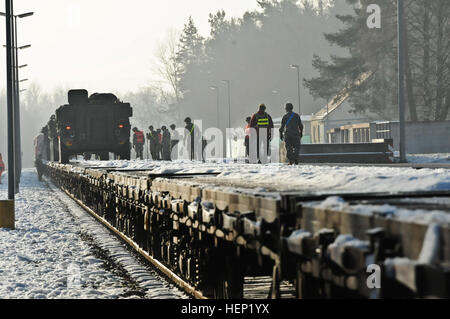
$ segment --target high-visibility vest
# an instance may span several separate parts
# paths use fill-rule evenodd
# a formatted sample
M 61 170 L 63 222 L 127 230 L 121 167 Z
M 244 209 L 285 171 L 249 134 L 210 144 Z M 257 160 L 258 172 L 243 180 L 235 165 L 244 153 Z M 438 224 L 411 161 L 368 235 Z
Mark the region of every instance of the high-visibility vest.
M 269 125 L 269 118 L 266 114 L 262 117 L 258 117 L 257 126 L 258 127 L 268 127 Z
M 135 132 L 136 138 L 136 142 L 139 143 L 144 143 L 144 133 L 141 131 L 137 131 Z

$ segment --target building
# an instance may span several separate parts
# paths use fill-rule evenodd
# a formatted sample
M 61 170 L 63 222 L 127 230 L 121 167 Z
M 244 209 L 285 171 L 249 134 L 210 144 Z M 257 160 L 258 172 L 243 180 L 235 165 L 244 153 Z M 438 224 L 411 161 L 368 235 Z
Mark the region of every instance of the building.
M 450 153 L 450 121 L 428 121 L 424 122 L 405 122 L 405 146 L 407 154 L 447 153 Z M 363 143 L 369 143 L 375 140 L 388 139 L 393 139 L 394 150 L 400 151 L 400 126 L 398 121 L 391 122 L 382 122 L 360 123 L 353 125 L 347 125 L 332 129 L 328 131 L 328 137 L 332 144 Z
M 349 101 L 350 93 L 346 87 L 338 94 L 324 107 L 312 116 L 311 121 L 311 130 L 310 128 L 311 143 L 316 144 L 324 143 L 326 144 L 330 143 L 327 132 L 334 128 L 361 123 L 366 123 L 378 120 L 380 120 L 379 116 L 373 113 L 361 114 L 352 113 L 352 107 Z M 371 73 L 363 73 L 355 85 L 359 85 L 370 77 Z

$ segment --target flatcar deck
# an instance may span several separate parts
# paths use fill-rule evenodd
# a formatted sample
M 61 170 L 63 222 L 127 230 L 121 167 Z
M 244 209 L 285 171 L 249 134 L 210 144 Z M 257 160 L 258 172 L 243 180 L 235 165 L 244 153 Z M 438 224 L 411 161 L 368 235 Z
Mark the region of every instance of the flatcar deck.
M 221 172 L 216 169 L 158 170 L 157 165 L 149 170 L 130 170 L 76 166 L 47 163 L 44 173 L 70 196 L 186 291 L 197 298 L 242 298 L 260 296 L 275 298 L 293 297 L 304 298 L 366 298 L 373 297 L 374 293 L 367 285 L 367 265 L 373 264 L 390 271 L 383 272 L 382 279 L 390 289 L 378 291 L 377 296 L 388 298 L 389 294 L 400 293 L 413 298 L 433 296 L 445 298 L 449 296 L 450 250 L 450 222 L 435 217 L 438 209 L 441 217 L 449 213 L 450 192 L 354 193 L 329 193 L 313 194 L 277 191 L 268 192 L 223 185 L 214 177 Z M 392 210 L 420 208 L 430 222 L 398 218 L 385 208 L 389 204 Z M 431 242 L 436 254 L 425 261 L 423 250 Z M 323 201 L 331 197 L 339 198 L 341 205 L 324 206 Z M 362 206 L 370 209 L 362 213 L 353 208 Z M 420 278 L 420 282 L 404 280 L 406 278 Z M 440 232 L 438 237 L 432 237 L 434 231 Z M 403 277 L 401 270 L 411 273 Z

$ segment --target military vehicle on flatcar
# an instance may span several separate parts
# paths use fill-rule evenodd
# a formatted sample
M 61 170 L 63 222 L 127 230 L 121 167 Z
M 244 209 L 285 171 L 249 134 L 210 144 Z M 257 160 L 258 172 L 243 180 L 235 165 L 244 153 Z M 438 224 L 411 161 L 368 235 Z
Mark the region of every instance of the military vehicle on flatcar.
M 114 94 L 108 93 L 96 93 L 89 96 L 87 90 L 70 90 L 68 93 L 68 104 L 59 107 L 51 118 L 47 125 L 42 129 L 48 143 L 48 153 L 50 161 L 58 161 L 62 163 L 68 163 L 70 157 L 75 155 L 92 154 L 96 154 L 102 160 L 109 160 L 109 153 L 114 153 L 116 158 L 125 159 L 130 159 L 130 130 L 131 128 L 129 119 L 132 115 L 132 109 L 129 103 L 122 103 Z

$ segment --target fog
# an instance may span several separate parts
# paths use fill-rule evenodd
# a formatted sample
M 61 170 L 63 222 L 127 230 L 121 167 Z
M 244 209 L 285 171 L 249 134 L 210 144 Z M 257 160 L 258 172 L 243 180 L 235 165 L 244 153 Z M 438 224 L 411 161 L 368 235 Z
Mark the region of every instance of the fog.
M 242 126 L 244 118 L 254 112 L 258 104 L 265 103 L 274 117 L 281 115 L 281 105 L 288 100 L 297 103 L 297 71 L 289 68 L 290 64 L 300 64 L 302 78 L 313 76 L 311 61 L 314 53 L 325 55 L 337 51 L 326 44 L 322 33 L 333 30 L 333 11 L 320 12 L 294 5 L 294 1 L 284 1 L 281 12 L 267 12 L 256 0 L 216 1 L 128 1 L 125 6 L 124 1 L 67 1 L 45 0 L 41 1 L 15 0 L 15 13 L 33 11 L 36 15 L 19 21 L 19 45 L 31 44 L 32 48 L 20 52 L 19 63 L 30 65 L 21 72 L 20 77 L 29 79 L 21 96 L 21 117 L 23 167 L 33 166 L 33 140 L 55 109 L 67 101 L 66 93 L 69 88 L 86 88 L 91 92 L 114 92 L 124 101 L 131 102 L 134 109 L 132 124 L 144 128 L 151 124 L 157 126 L 175 123 L 180 126 L 185 116 L 203 120 L 203 127 L 216 126 L 216 94 L 209 87 L 216 84 L 220 89 L 220 116 L 228 120 L 228 97 L 222 79 L 230 79 L 231 95 L 231 125 Z M 179 79 L 180 92 L 176 92 L 164 76 L 158 70 L 161 66 L 161 52 L 175 36 L 180 36 L 191 16 L 200 37 L 204 42 L 198 59 L 206 67 L 210 61 L 206 76 L 200 69 L 185 73 L 184 79 Z M 302 90 L 302 106 L 306 113 L 313 112 L 322 102 L 313 102 L 307 90 Z M 6 107 L 2 107 L 0 151 L 6 155 Z M 226 15 L 213 23 L 209 14 L 215 15 L 222 10 Z M 1 105 L 6 106 L 4 89 L 7 84 L 2 81 Z M 219 124 L 222 129 L 228 125 L 227 121 Z M 0 72 L 5 73 L 4 63 L 1 63 Z M 180 46 L 176 37 L 176 50 Z M 6 60 L 3 51 L 0 58 Z
M 57 107 L 67 102 L 66 91 L 72 88 L 87 88 L 90 93 L 111 91 L 134 108 L 132 125 L 144 130 L 150 125 L 157 127 L 174 123 L 184 127 L 183 119 L 188 116 L 195 120 L 202 120 L 203 128 L 219 126 L 222 130 L 229 126 L 244 127 L 246 118 L 256 112 L 259 104 L 266 104 L 268 113 L 275 119 L 283 116 L 285 102 L 293 102 L 295 110 L 299 110 L 297 72 L 291 65 L 299 65 L 301 94 L 301 114 L 311 115 L 323 107 L 330 96 L 351 85 L 364 72 L 373 72 L 369 80 L 355 88 L 350 101 L 355 111 L 388 114 L 387 121 L 398 112 L 397 99 L 396 20 L 394 0 L 376 0 L 383 9 L 383 28 L 371 29 L 366 26 L 367 11 L 354 0 L 252 0 L 156 1 L 76 0 L 40 0 L 15 0 L 15 13 L 34 11 L 36 15 L 19 22 L 19 45 L 31 44 L 32 48 L 19 53 L 20 64 L 30 64 L 20 72 L 20 77 L 30 79 L 21 87 L 28 90 L 21 94 L 22 132 L 23 167 L 33 166 L 33 139 Z M 406 82 L 409 120 L 442 120 L 447 118 L 450 105 L 450 80 L 448 47 L 450 30 L 448 15 L 450 8 L 448 1 L 438 0 L 432 3 L 422 0 L 414 0 L 407 8 L 407 27 L 410 52 L 408 58 Z M 3 89 L 0 100 L 2 106 L 0 152 L 6 152 L 6 119 L 5 94 Z M 426 33 L 430 24 L 441 36 Z M 338 17 L 349 14 L 353 17 L 346 20 Z M 0 63 L 0 72 L 5 73 L 4 63 Z M 0 58 L 6 60 L 3 51 Z M 423 21 L 415 17 L 425 17 Z
M 134 108 L 140 110 L 149 99 L 145 97 L 152 87 L 161 85 L 161 79 L 153 70 L 155 62 L 155 51 L 170 29 L 181 29 L 189 16 L 193 16 L 198 23 L 199 29 L 204 35 L 209 33 L 208 14 L 222 8 L 234 16 L 239 16 L 247 10 L 257 8 L 256 0 L 195 0 L 187 2 L 183 0 L 150 1 L 134 0 L 125 1 L 117 0 L 14 0 L 14 13 L 34 12 L 34 16 L 18 20 L 19 45 L 32 44 L 32 48 L 20 51 L 19 60 L 20 64 L 28 64 L 28 67 L 20 70 L 20 77 L 30 79 L 21 85 L 21 89 L 28 89 L 21 94 L 22 104 L 22 148 L 24 159 L 24 167 L 33 167 L 33 153 L 32 140 L 57 107 L 67 101 L 65 94 L 58 94 L 71 88 L 85 88 L 92 92 L 116 92 L 120 98 L 127 95 L 131 102 L 138 103 Z M 6 85 L 5 52 L 0 50 L 0 90 L 0 150 L 6 162 L 7 141 L 6 132 L 6 108 L 5 91 Z M 0 38 L 4 39 L 5 29 L 4 18 L 0 17 Z M 0 5 L 0 11 L 4 11 L 4 0 Z M 152 112 L 142 110 L 142 113 L 152 114 Z M 157 107 L 154 111 L 160 114 Z

